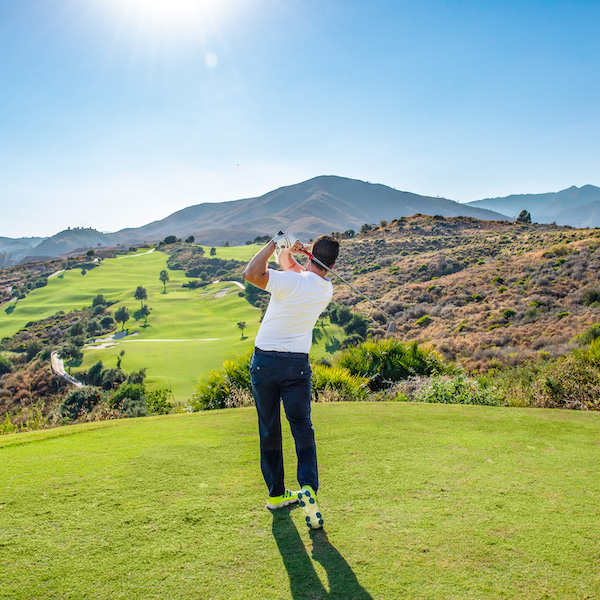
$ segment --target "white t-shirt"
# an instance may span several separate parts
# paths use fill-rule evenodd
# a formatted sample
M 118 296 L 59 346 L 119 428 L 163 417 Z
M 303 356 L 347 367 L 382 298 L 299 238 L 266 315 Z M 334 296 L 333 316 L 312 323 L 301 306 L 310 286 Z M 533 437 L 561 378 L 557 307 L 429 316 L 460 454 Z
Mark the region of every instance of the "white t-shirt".
M 331 281 L 308 271 L 297 273 L 293 271 L 276 271 L 268 268 L 268 281 L 265 288 L 271 295 L 269 304 L 255 340 L 255 346 L 266 351 L 309 353 L 312 342 L 312 331 L 319 316 L 332 299 L 333 289 Z

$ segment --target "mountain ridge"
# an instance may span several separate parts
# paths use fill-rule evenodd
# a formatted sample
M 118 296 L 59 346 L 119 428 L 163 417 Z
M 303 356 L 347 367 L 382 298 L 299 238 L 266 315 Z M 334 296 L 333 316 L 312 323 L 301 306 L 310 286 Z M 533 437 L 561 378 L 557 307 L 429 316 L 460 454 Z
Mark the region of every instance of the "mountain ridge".
M 592 185 L 587 184 L 580 187 L 572 186 L 558 192 L 551 192 L 536 194 L 518 194 L 501 197 L 482 199 L 466 203 L 466 205 L 491 210 L 501 211 L 514 218 L 523 210 L 528 210 L 533 220 L 540 223 L 550 223 L 555 221 L 559 225 L 568 225 L 577 227 L 582 220 L 580 215 L 574 217 L 570 212 L 600 201 L 600 188 Z M 586 224 L 581 226 L 600 227 L 600 213 L 594 219 L 585 218 Z

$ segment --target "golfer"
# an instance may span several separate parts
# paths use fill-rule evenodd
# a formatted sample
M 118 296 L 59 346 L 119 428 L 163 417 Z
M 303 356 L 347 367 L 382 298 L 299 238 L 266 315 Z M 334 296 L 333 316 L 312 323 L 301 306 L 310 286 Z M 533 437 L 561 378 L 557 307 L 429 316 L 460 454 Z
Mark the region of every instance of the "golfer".
M 307 251 L 291 234 L 279 234 L 267 243 L 251 260 L 244 271 L 244 279 L 271 294 L 270 301 L 255 340 L 255 347 L 250 366 L 251 382 L 258 415 L 261 463 L 261 469 L 269 491 L 267 509 L 277 509 L 298 501 L 304 510 L 308 527 L 316 529 L 323 527 L 323 519 L 317 503 L 318 477 L 316 448 L 310 408 L 311 396 L 309 353 L 312 341 L 312 331 L 320 314 L 332 299 L 333 289 L 326 270 L 311 260 L 304 269 L 292 255 Z M 293 493 L 285 487 L 280 414 L 281 400 L 294 438 L 297 458 L 297 478 L 302 491 Z M 320 236 L 312 245 L 311 253 L 328 267 L 333 267 L 339 251 L 339 242 L 328 236 Z M 280 248 L 278 260 L 283 271 L 268 269 L 267 265 L 276 248 Z

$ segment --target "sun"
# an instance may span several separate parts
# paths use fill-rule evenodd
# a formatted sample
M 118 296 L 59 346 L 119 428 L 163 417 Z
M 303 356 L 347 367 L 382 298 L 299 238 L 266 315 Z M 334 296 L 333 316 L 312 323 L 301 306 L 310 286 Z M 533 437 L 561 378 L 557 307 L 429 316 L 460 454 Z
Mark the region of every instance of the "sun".
M 209 30 L 217 28 L 239 11 L 245 0 L 96 0 L 97 5 L 105 12 L 117 18 L 121 32 L 128 29 L 134 30 L 138 36 L 145 33 L 152 37 L 168 37 L 184 35 L 188 32 L 195 32 L 201 35 Z

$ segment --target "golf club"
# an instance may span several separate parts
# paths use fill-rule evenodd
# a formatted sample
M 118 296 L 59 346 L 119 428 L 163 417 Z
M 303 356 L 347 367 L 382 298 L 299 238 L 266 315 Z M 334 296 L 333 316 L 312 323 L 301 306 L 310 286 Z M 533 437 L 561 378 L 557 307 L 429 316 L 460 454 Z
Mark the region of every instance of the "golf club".
M 319 265 L 335 276 L 369 302 L 390 319 L 390 323 L 386 332 L 386 336 L 394 334 L 396 330 L 396 324 L 393 316 L 384 310 L 368 297 L 356 288 L 337 273 L 327 266 L 306 249 L 301 251 L 308 256 L 310 260 L 314 260 Z

